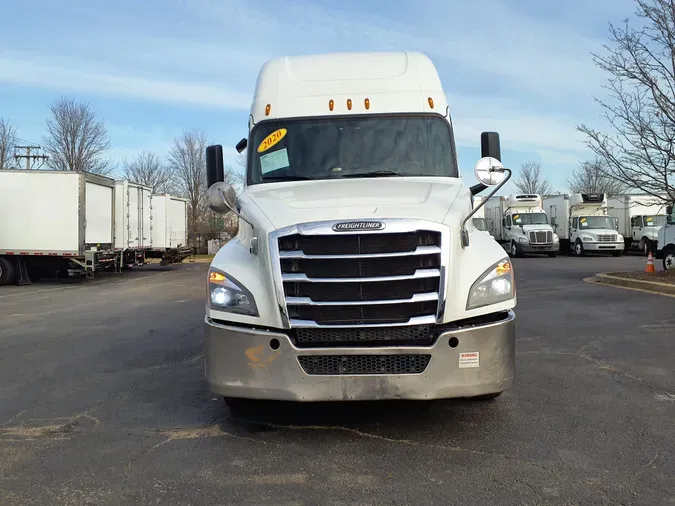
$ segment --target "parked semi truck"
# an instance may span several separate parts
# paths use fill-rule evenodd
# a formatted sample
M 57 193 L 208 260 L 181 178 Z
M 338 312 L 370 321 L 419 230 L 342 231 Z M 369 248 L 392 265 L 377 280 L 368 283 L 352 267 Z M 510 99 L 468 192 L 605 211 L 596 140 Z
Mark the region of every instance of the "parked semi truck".
M 246 182 L 240 194 L 223 181 L 222 145 L 206 148 L 210 208 L 218 213 L 235 212 L 239 218 L 239 231 L 215 256 L 208 271 L 205 325 L 205 375 L 210 389 L 238 407 L 237 399 L 270 399 L 304 401 L 333 401 L 379 399 L 494 398 L 513 384 L 515 375 L 515 282 L 509 255 L 489 236 L 473 227 L 471 197 L 493 186 L 493 194 L 510 178 L 510 171 L 502 167 L 498 133 L 486 132 L 481 135 L 482 157 L 474 167 L 479 183 L 470 187 L 460 177 L 448 103 L 434 65 L 425 55 L 413 52 L 389 53 L 350 53 L 278 58 L 265 63 L 259 74 L 250 111 L 248 137 L 237 144 L 239 152 L 247 150 Z
M 80 274 L 92 275 L 97 271 L 114 268 L 116 257 L 114 249 L 114 180 L 100 175 L 67 171 L 20 170 L 0 170 L 0 285 L 17 283 L 26 284 L 41 277 Z
M 626 249 L 640 249 L 646 256 L 650 251 L 654 253 L 660 227 L 666 223 L 665 203 L 661 200 L 649 195 L 621 195 L 607 199 L 608 215 L 616 219 L 618 223 L 618 232 L 623 235 Z
M 520 256 L 526 253 L 547 253 L 549 257 L 556 257 L 559 251 L 559 241 L 550 224 L 547 216 L 543 209 L 541 196 L 536 194 L 515 194 L 507 197 L 498 197 L 490 199 L 486 204 L 485 211 L 490 233 L 512 256 Z
M 488 228 L 485 216 L 485 198 L 481 196 L 475 196 L 473 200 L 473 205 L 476 210 L 475 214 L 473 216 L 472 221 L 475 228 L 481 231 L 488 232 Z
M 561 251 L 583 257 L 587 251 L 602 253 L 610 253 L 614 256 L 621 256 L 625 250 L 624 238 L 617 230 L 617 223 L 615 219 L 608 215 L 607 200 L 604 194 L 577 194 L 569 195 L 565 194 L 551 196 L 544 199 L 544 208 L 551 218 L 551 222 L 560 239 Z

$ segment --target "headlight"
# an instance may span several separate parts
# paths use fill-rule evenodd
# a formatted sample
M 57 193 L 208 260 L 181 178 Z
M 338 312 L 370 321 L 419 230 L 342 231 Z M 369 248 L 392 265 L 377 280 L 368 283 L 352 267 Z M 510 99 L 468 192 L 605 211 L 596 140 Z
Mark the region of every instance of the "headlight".
M 529 243 L 528 239 L 525 237 L 520 237 L 519 240 L 519 242 L 524 243 Z
M 624 238 L 623 236 L 619 234 L 617 237 L 617 242 L 624 242 Z
M 472 286 L 469 293 L 466 309 L 469 310 L 510 300 L 515 297 L 515 282 L 511 262 L 507 259 L 503 259 L 483 273 Z
M 252 316 L 258 316 L 258 311 L 254 300 L 252 294 L 231 277 L 221 272 L 213 269 L 209 271 L 208 287 L 209 305 L 214 309 L 240 314 Z
M 556 243 L 554 242 L 559 242 L 559 237 L 554 232 L 553 237 L 553 242 Z
M 592 237 L 588 236 L 584 236 L 581 238 L 583 242 L 593 242 L 594 239 Z

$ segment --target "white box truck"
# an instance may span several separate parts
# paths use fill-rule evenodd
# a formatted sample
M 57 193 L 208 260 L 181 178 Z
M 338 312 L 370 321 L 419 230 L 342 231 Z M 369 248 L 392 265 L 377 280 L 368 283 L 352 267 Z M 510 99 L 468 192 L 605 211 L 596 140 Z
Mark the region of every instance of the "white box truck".
M 116 214 L 115 229 L 115 249 L 124 253 L 124 264 L 129 265 L 143 263 L 143 251 L 152 247 L 152 209 L 151 202 L 152 188 L 135 182 L 124 180 L 116 180 L 115 185 L 115 210 Z
M 486 216 L 491 235 L 514 257 L 529 253 L 545 253 L 550 257 L 556 257 L 560 249 L 558 237 L 549 223 L 548 218 L 542 206 L 541 196 L 534 194 L 516 194 L 506 197 L 491 198 L 486 205 Z
M 0 174 L 0 284 L 29 283 L 31 279 L 56 275 L 81 274 L 93 275 L 95 271 L 114 268 L 116 260 L 113 247 L 115 219 L 114 206 L 114 180 L 98 175 L 68 171 L 30 170 L 2 170 Z
M 618 219 L 618 230 L 624 237 L 626 248 L 639 249 L 646 255 L 650 252 L 655 253 L 659 230 L 666 222 L 666 206 L 663 200 L 650 195 L 633 195 L 627 194 L 613 197 L 607 199 L 608 215 Z
M 670 270 L 675 269 L 675 215 L 672 204 L 666 205 L 666 223 L 660 227 L 657 237 L 657 245 L 655 255 L 657 259 L 663 259 L 663 270 Z
M 515 376 L 515 283 L 511 261 L 503 248 L 488 235 L 472 226 L 472 197 L 492 186 L 494 195 L 508 180 L 511 172 L 500 164 L 499 134 L 485 131 L 481 136 L 482 157 L 473 169 L 480 183 L 470 187 L 460 176 L 448 102 L 435 66 L 424 54 L 412 52 L 318 54 L 274 59 L 264 64 L 259 74 L 250 112 L 248 137 L 237 144 L 238 151 L 248 150 L 245 184 L 240 194 L 223 181 L 223 149 L 219 144 L 206 149 L 210 208 L 217 213 L 235 212 L 239 218 L 238 234 L 220 249 L 209 267 L 205 320 L 205 375 L 210 389 L 236 407 L 240 399 L 272 399 L 302 401 L 470 398 L 491 399 L 512 386 Z
M 624 237 L 618 232 L 616 220 L 608 215 L 607 200 L 604 194 L 564 194 L 547 197 L 544 201 L 544 209 L 548 212 L 556 232 L 560 238 L 561 250 L 565 253 L 572 253 L 577 256 L 583 256 L 587 252 L 610 253 L 614 256 L 621 256 L 625 250 Z
M 484 205 L 485 197 L 479 196 L 475 196 L 473 200 L 473 205 L 476 211 L 472 218 L 472 222 L 474 227 L 478 230 L 488 233 L 488 228 L 485 216 L 485 207 Z

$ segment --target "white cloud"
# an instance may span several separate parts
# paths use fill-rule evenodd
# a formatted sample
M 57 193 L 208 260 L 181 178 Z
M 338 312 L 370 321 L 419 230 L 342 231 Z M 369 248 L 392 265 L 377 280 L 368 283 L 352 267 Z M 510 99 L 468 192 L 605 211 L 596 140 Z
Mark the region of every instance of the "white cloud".
M 150 101 L 160 101 L 232 109 L 249 109 L 252 92 L 247 93 L 230 90 L 224 85 L 192 83 L 157 78 L 151 79 L 127 75 L 123 72 L 116 74 L 102 73 L 88 70 L 89 62 L 78 62 L 59 66 L 37 60 L 0 57 L 0 82 L 79 92 L 125 97 Z

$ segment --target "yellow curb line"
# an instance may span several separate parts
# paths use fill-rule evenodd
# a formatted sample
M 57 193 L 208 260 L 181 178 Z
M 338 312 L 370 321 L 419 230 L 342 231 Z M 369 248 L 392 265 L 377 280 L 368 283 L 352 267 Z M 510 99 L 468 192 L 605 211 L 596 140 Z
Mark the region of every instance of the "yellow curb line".
M 583 281 L 587 283 L 594 284 L 622 289 L 624 289 L 646 293 L 655 295 L 659 295 L 668 297 L 675 298 L 675 294 L 666 293 L 653 290 L 649 290 L 642 288 L 631 287 L 612 283 L 599 281 L 597 275 L 592 277 L 584 278 Z M 622 277 L 617 279 L 623 279 Z M 610 279 L 613 277 L 609 277 Z

